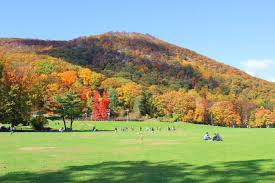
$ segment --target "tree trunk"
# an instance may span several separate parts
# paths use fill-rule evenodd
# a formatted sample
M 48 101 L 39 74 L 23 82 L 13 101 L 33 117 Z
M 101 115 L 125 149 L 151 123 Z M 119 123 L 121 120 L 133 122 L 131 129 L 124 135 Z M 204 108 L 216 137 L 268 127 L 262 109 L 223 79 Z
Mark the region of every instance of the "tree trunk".
M 70 119 L 71 120 L 70 124 L 70 128 L 72 132 L 73 119 L 72 115 Z
M 63 120 L 65 131 L 67 131 L 66 123 L 64 115 L 62 118 Z

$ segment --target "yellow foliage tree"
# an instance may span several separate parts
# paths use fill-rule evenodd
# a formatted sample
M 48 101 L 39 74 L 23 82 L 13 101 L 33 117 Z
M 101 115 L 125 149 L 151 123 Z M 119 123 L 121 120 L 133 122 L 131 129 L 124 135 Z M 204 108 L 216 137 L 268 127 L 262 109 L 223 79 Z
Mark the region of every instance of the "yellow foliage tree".
M 84 85 L 87 85 L 85 86 L 89 85 L 89 84 L 91 78 L 91 74 L 93 72 L 89 69 L 87 68 L 83 68 L 85 69 L 80 69 L 79 72 L 79 76 L 82 80 Z
M 115 89 L 121 87 L 121 84 L 117 79 L 113 78 L 109 78 L 105 79 L 103 82 L 102 80 L 101 86 L 102 88 L 107 89 L 113 88 Z
M 83 68 L 85 69 L 80 69 L 79 73 L 79 77 L 83 80 L 82 81 L 85 86 L 90 86 L 94 89 L 96 89 L 99 85 L 100 87 L 101 82 L 106 78 L 101 74 L 94 72 L 87 68 Z
M 236 125 L 240 126 L 241 121 L 241 117 L 240 116 L 236 111 L 234 106 L 232 102 L 228 101 L 222 101 L 220 102 L 216 102 L 209 110 L 210 113 L 212 117 L 212 119 L 215 124 L 229 126 Z
M 135 83 L 131 82 L 122 86 L 116 90 L 118 95 L 118 100 L 122 103 L 123 103 L 125 108 L 133 109 L 133 106 L 136 98 L 140 95 L 141 95 L 142 91 L 142 87 Z
M 173 92 L 168 92 L 161 95 L 155 97 L 155 104 L 159 113 L 159 115 L 170 115 L 174 114 L 179 116 L 183 121 L 193 121 L 193 119 L 195 108 L 195 98 L 192 96 L 186 93 L 179 91 L 171 91 Z

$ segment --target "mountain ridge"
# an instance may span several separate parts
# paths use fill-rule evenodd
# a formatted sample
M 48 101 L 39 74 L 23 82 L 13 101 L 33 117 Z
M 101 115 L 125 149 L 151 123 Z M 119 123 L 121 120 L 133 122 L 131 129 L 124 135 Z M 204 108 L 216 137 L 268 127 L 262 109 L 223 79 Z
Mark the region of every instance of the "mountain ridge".
M 109 32 L 101 34 L 78 37 L 73 39 L 67 40 L 50 40 L 46 39 L 26 38 L 0 38 L 0 46 L 3 45 L 29 46 L 47 46 L 60 47 L 70 45 L 74 45 L 74 43 L 91 39 L 98 39 L 110 36 L 123 38 L 128 38 L 130 39 L 134 37 L 140 37 L 142 38 L 153 42 L 156 43 L 166 44 L 172 47 L 177 49 L 184 50 L 186 54 L 196 55 L 202 58 L 197 58 L 191 57 L 193 58 L 186 57 L 186 59 L 193 59 L 196 61 L 200 60 L 213 62 L 219 65 L 220 64 L 225 67 L 235 70 L 240 73 L 238 73 L 238 74 L 251 78 L 264 81 L 270 83 L 275 84 L 274 82 L 253 76 L 240 69 L 230 65 L 224 63 L 212 58 L 210 58 L 204 55 L 190 49 L 186 48 L 164 41 L 149 34 L 145 34 L 134 32 L 130 33 L 126 32 Z

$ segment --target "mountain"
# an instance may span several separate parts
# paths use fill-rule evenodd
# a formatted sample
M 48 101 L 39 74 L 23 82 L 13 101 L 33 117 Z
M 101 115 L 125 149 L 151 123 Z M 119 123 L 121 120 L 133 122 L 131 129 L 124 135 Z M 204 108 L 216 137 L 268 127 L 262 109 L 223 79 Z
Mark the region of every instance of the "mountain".
M 115 78 L 123 85 L 128 82 L 133 82 L 141 86 L 147 90 L 154 88 L 156 90 L 155 95 L 159 95 L 173 91 L 195 91 L 200 95 L 204 97 L 208 96 L 208 99 L 213 101 L 241 99 L 250 101 L 258 107 L 265 106 L 271 110 L 275 102 L 275 83 L 270 82 L 253 77 L 238 69 L 224 64 L 188 49 L 177 46 L 166 42 L 147 34 L 118 32 L 110 32 L 100 35 L 88 36 L 66 41 L 56 41 L 14 38 L 8 39 L 0 39 L 0 60 L 8 60 L 14 63 L 28 64 L 32 63 L 38 74 L 48 74 L 64 72 L 67 70 L 78 70 L 81 68 L 88 68 L 105 78 Z M 100 84 L 94 88 L 100 88 Z M 46 65 L 50 63 L 53 65 Z

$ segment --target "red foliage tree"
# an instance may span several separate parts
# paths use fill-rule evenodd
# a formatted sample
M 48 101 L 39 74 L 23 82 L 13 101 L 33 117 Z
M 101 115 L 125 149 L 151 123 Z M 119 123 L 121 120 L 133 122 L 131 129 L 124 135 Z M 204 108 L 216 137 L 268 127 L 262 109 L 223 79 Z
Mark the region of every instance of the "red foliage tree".
M 93 96 L 93 100 L 92 115 L 92 119 L 95 120 L 99 120 L 101 118 L 100 107 L 100 95 L 98 91 L 96 91 Z
M 107 112 L 109 105 L 110 101 L 109 98 L 109 94 L 105 91 L 103 95 L 103 97 L 100 102 L 100 111 L 102 120 L 106 120 L 107 118 Z
M 81 100 L 85 100 L 84 101 L 88 100 L 88 97 L 89 99 L 92 95 L 92 91 L 91 88 L 85 88 L 80 92 L 80 96 Z
M 103 97 L 101 97 L 98 91 L 94 93 L 93 100 L 92 119 L 93 118 L 95 120 L 106 120 L 107 118 L 107 112 L 109 105 L 110 101 L 109 98 L 109 94 L 106 92 L 104 92 Z

